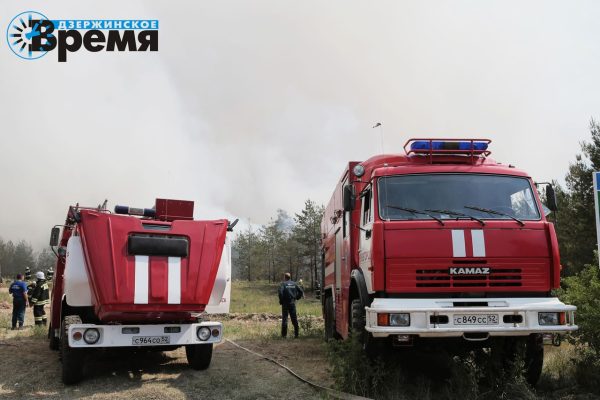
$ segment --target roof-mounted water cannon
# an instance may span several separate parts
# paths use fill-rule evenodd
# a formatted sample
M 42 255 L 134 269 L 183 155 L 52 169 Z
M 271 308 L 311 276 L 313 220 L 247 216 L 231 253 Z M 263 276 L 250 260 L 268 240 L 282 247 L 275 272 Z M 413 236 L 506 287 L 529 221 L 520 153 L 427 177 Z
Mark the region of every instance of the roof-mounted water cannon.
M 118 214 L 130 215 L 151 218 L 162 221 L 187 220 L 193 220 L 194 202 L 185 200 L 161 199 L 156 199 L 155 206 L 152 208 L 138 208 L 119 205 L 115 206 L 115 213 Z
M 154 218 L 156 214 L 156 212 L 154 209 L 146 208 L 138 208 L 120 205 L 116 205 L 114 210 L 115 214 L 130 215 Z
M 232 232 L 234 227 L 236 226 L 239 221 L 240 220 L 236 218 L 233 222 L 229 221 L 228 220 L 228 225 L 227 230 L 228 232 Z

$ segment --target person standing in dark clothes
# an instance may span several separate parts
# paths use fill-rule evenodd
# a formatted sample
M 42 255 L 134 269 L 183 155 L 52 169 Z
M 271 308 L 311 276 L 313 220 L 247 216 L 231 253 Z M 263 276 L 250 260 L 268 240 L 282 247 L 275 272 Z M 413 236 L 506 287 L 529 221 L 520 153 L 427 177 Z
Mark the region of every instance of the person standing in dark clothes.
M 22 280 L 24 275 L 18 274 L 15 281 L 10 285 L 9 292 L 13 297 L 12 330 L 17 329 L 17 322 L 18 324 L 18 328 L 19 330 L 23 328 L 25 312 L 26 309 L 29 305 L 27 294 L 27 287 L 26 283 Z
M 33 309 L 35 325 L 47 325 L 47 319 L 45 311 L 44 306 L 50 303 L 49 296 L 49 288 L 47 283 L 43 272 L 40 271 L 36 273 L 37 282 L 31 294 L 31 302 Z
M 297 317 L 295 301 L 301 299 L 304 295 L 302 288 L 295 283 L 297 282 L 291 281 L 291 273 L 284 273 L 284 280 L 281 284 L 278 291 L 279 298 L 279 302 L 282 307 L 282 321 L 281 334 L 284 339 L 287 335 L 287 325 L 288 313 L 294 327 L 294 337 L 297 338 L 299 333 L 299 329 Z

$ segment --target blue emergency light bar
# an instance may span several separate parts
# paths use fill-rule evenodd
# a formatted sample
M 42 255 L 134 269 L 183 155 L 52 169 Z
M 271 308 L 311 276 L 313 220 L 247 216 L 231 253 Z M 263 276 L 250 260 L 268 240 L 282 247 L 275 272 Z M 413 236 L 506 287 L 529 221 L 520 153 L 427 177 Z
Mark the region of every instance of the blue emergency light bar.
M 487 149 L 492 140 L 486 139 L 442 139 L 438 138 L 434 139 L 426 138 L 414 138 L 408 140 L 404 147 L 405 153 L 409 155 L 428 156 L 431 163 L 435 156 L 468 156 L 473 164 L 477 158 L 490 156 L 491 152 Z
M 488 149 L 488 143 L 484 142 L 458 141 L 455 142 L 451 141 L 427 141 L 419 140 L 411 143 L 410 149 L 414 151 L 417 150 L 454 150 L 471 151 L 482 152 Z

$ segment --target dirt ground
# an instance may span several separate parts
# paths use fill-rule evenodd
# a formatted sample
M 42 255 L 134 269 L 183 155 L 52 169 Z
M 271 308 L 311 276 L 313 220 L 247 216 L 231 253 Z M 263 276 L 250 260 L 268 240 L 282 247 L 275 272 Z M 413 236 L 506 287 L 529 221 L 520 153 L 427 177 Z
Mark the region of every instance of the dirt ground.
M 60 380 L 61 366 L 57 352 L 51 351 L 42 331 L 34 329 L 31 309 L 27 310 L 26 329 L 19 331 L 10 331 L 11 308 L 5 303 L 0 310 L 0 399 L 31 398 L 57 398 L 64 399 L 79 398 L 102 399 L 193 399 L 200 398 L 229 399 L 274 399 L 289 398 L 314 399 L 324 398 L 323 394 L 295 378 L 285 370 L 274 364 L 242 350 L 227 342 L 222 343 L 215 347 L 211 367 L 205 371 L 193 371 L 188 366 L 183 349 L 167 352 L 146 352 L 137 354 L 129 351 L 114 351 L 97 354 L 86 365 L 85 380 L 78 385 L 64 386 Z M 322 340 L 315 338 L 279 340 L 236 340 L 240 345 L 276 359 L 315 383 L 327 386 L 332 385 Z

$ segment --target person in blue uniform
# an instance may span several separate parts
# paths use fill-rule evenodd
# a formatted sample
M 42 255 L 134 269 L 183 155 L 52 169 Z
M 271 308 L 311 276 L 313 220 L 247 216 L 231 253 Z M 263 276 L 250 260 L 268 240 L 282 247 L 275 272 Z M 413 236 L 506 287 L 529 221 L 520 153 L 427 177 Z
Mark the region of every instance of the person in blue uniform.
M 281 334 L 283 338 L 287 337 L 288 324 L 288 313 L 294 328 L 294 337 L 297 338 L 299 333 L 299 329 L 295 302 L 304 296 L 304 292 L 300 286 L 295 282 L 291 280 L 291 273 L 284 273 L 284 280 L 281 284 L 278 291 L 279 298 L 279 302 L 282 307 L 282 321 Z
M 23 280 L 23 274 L 17 274 L 16 279 L 9 287 L 9 292 L 13 297 L 12 330 L 19 329 L 19 330 L 23 328 L 24 322 L 25 311 L 29 304 L 27 293 L 28 292 L 27 285 Z

